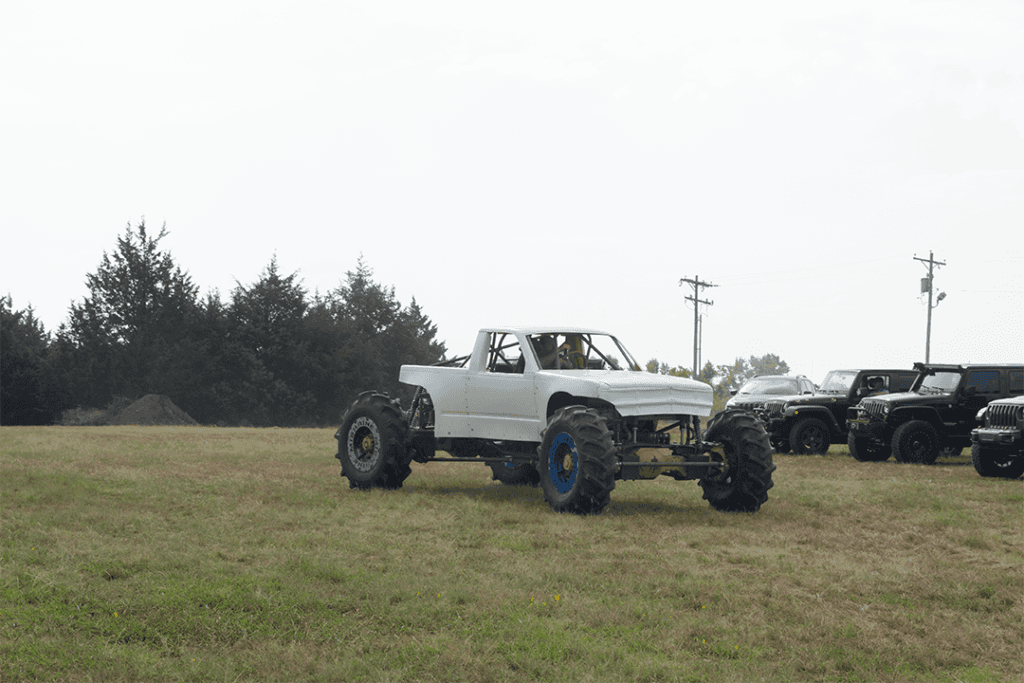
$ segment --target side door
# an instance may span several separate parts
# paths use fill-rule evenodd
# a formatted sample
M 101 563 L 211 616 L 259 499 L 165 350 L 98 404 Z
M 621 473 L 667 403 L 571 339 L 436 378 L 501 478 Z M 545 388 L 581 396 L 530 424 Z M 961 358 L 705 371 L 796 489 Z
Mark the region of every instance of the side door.
M 968 435 L 975 425 L 975 417 L 979 410 L 985 407 L 991 401 L 1005 395 L 1005 391 L 1002 386 L 1003 374 L 997 369 L 971 369 L 967 373 L 954 404 L 943 419 L 951 428 L 954 434 L 961 436 Z
M 1024 368 L 1012 368 L 1009 372 L 1009 396 L 1017 396 L 1024 395 Z
M 505 332 L 490 332 L 487 353 L 467 375 L 466 394 L 466 407 L 470 430 L 469 437 L 491 440 L 539 441 L 542 425 L 538 419 L 533 380 L 537 365 L 532 353 L 524 352 L 518 335 Z

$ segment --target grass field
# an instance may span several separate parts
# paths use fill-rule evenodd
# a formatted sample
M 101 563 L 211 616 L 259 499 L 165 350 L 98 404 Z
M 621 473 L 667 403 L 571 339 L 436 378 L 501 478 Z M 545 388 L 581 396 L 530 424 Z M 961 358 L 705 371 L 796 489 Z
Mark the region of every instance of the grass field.
M 356 493 L 340 477 L 331 430 L 49 427 L 0 429 L 0 681 L 329 681 L 1021 681 L 1024 677 L 1024 482 L 982 479 L 962 456 L 928 467 L 856 463 L 838 446 L 826 456 L 777 456 L 776 484 L 760 513 L 749 515 L 718 514 L 706 504 L 696 483 L 659 480 L 618 483 L 606 514 L 585 518 L 553 514 L 538 489 L 506 487 L 490 482 L 489 470 L 478 464 L 417 464 L 402 491 Z

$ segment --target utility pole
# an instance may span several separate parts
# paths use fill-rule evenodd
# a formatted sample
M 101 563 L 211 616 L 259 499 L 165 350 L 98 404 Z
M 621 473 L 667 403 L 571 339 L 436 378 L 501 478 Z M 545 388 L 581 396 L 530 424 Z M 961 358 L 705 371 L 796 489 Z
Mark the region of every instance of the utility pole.
M 946 296 L 945 292 L 940 292 L 933 306 L 933 275 L 935 266 L 944 266 L 946 262 L 939 262 L 934 260 L 932 251 L 930 251 L 928 260 L 915 256 L 914 260 L 921 261 L 923 265 L 927 263 L 928 274 L 926 278 L 922 278 L 921 283 L 921 293 L 928 293 L 928 299 L 927 324 L 926 341 L 926 350 L 925 363 L 930 362 L 930 341 L 932 314 L 932 309 L 936 307 Z
M 694 342 L 693 379 L 697 379 L 699 371 L 700 323 L 699 304 L 713 305 L 713 301 L 700 300 L 700 287 L 716 287 L 717 285 L 700 281 L 699 276 L 695 276 L 693 279 L 685 278 L 680 279 L 679 285 L 682 286 L 684 282 L 690 284 L 693 288 L 694 292 L 692 296 L 687 296 L 686 299 L 694 302 Z

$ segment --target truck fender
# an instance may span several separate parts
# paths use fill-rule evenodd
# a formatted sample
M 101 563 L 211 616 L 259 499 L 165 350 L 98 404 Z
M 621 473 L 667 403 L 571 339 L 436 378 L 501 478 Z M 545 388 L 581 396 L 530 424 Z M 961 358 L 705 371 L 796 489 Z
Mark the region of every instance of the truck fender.
M 830 426 L 833 431 L 839 433 L 845 430 L 845 425 L 840 425 L 835 418 L 831 411 L 821 406 L 799 406 L 789 408 L 784 415 L 788 419 L 797 419 L 805 417 L 814 417 L 820 419 Z

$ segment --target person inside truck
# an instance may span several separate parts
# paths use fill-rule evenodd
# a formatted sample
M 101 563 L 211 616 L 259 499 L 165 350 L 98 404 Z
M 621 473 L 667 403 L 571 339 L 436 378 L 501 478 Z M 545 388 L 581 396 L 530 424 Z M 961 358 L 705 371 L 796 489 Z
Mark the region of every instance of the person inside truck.
M 557 342 L 555 338 L 551 335 L 541 335 L 537 337 L 531 337 L 530 340 L 538 359 L 542 369 L 558 369 L 559 365 L 558 357 L 559 353 Z
M 559 348 L 560 366 L 563 369 L 586 369 L 586 357 L 583 352 L 583 342 L 582 337 L 578 334 L 567 334 L 563 343 Z
M 879 376 L 871 377 L 867 380 L 867 386 L 868 390 L 866 394 L 868 396 L 886 394 L 889 392 L 885 386 L 884 377 Z

